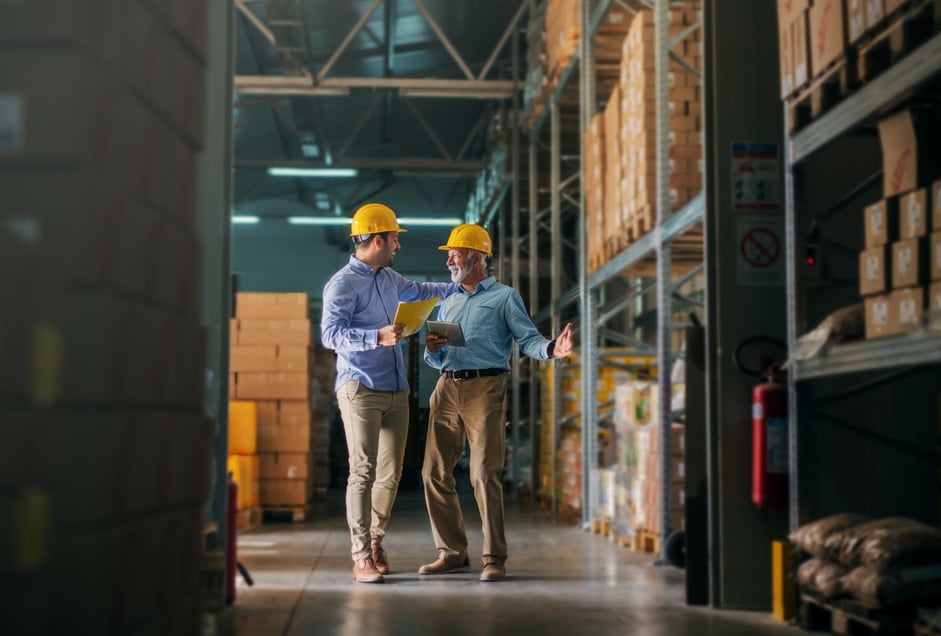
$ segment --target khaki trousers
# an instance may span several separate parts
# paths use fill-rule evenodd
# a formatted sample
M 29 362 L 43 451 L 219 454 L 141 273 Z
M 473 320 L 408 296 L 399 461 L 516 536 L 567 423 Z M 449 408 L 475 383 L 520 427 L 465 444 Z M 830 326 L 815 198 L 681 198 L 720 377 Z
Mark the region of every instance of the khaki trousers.
M 408 402 L 408 391 L 374 391 L 362 385 L 359 381 L 352 380 L 343 384 L 336 392 L 346 437 L 350 468 L 346 496 L 347 519 L 351 537 L 351 552 L 354 562 L 371 555 L 371 543 L 381 543 L 384 538 L 400 480 L 407 438 L 409 413 Z
M 440 377 L 430 400 L 430 414 L 422 472 L 427 509 L 438 553 L 444 558 L 467 555 L 468 543 L 453 473 L 462 453 L 466 439 L 470 448 L 470 478 L 482 523 L 483 536 L 482 563 L 504 563 L 508 555 L 504 529 L 503 487 L 501 476 L 505 459 L 506 399 L 507 376 L 501 375 L 456 381 Z

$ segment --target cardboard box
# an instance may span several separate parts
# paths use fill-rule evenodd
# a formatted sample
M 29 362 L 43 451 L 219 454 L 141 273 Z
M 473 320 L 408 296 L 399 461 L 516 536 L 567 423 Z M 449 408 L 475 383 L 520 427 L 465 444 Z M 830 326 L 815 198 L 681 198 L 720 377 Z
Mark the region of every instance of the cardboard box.
M 278 452 L 276 453 L 263 453 L 260 457 L 261 467 L 260 475 L 262 479 L 306 479 L 310 474 L 310 469 L 312 462 L 312 457 L 310 453 L 300 453 Z
M 312 338 L 311 323 L 308 319 L 238 319 L 239 325 L 238 343 L 242 345 L 299 345 L 310 346 Z
M 864 243 L 866 248 L 870 248 L 887 245 L 898 240 L 898 224 L 896 220 L 898 216 L 898 200 L 894 198 L 882 200 L 864 208 L 864 228 L 865 232 Z
M 862 252 L 859 256 L 859 281 L 860 295 L 866 296 L 887 292 L 889 285 L 889 250 L 887 246 L 879 246 Z
M 240 399 L 252 399 L 265 400 L 280 399 L 305 400 L 309 398 L 310 390 L 310 379 L 308 374 L 304 373 L 282 372 L 246 372 L 236 374 L 236 397 Z
M 820 0 L 811 7 L 809 13 L 809 40 L 811 51 L 811 72 L 814 77 L 818 76 L 834 62 L 842 57 L 846 48 L 846 35 L 844 25 L 844 14 L 842 0 Z
M 890 306 L 891 315 L 890 320 L 896 333 L 903 333 L 917 330 L 923 326 L 923 310 L 925 303 L 925 287 L 912 287 L 910 288 L 894 290 L 891 295 Z
M 810 0 L 778 0 L 777 5 L 778 23 L 779 27 L 790 23 L 809 8 L 810 4 Z
M 890 296 L 887 294 L 869 297 L 864 300 L 865 314 L 865 335 L 866 339 L 871 339 L 893 334 L 892 327 L 890 320 Z
M 261 506 L 302 506 L 308 504 L 312 498 L 312 489 L 309 479 L 264 479 L 259 481 Z
M 793 54 L 792 68 L 793 78 L 793 87 L 795 91 L 807 84 L 810 78 L 810 49 L 809 26 L 809 11 L 804 11 L 793 20 L 792 27 L 792 36 L 791 40 Z
M 782 99 L 787 97 L 792 93 L 794 84 L 793 75 L 793 49 L 792 45 L 793 31 L 792 24 L 789 22 L 779 26 L 778 32 L 779 36 L 779 60 L 781 95 Z
M 938 138 L 941 126 L 934 114 L 928 111 L 904 110 L 879 121 L 879 133 L 883 156 L 884 196 L 888 197 L 907 192 L 930 182 L 941 170 L 941 146 L 924 140 L 933 140 Z
M 866 28 L 870 29 L 876 26 L 885 16 L 885 8 L 883 0 L 865 0 L 865 6 Z
M 927 241 L 921 237 L 911 239 L 904 239 L 892 244 L 892 284 L 895 289 L 927 284 L 928 280 L 928 256 L 926 252 Z
M 941 312 L 941 281 L 935 281 L 929 286 L 928 309 L 934 312 Z
M 847 31 L 848 43 L 853 44 L 859 40 L 866 31 L 866 8 L 867 0 L 846 0 L 846 13 Z
M 236 296 L 236 318 L 286 319 L 309 319 L 309 301 L 306 293 L 261 293 L 239 292 Z
M 941 230 L 941 178 L 932 184 L 929 196 L 931 208 L 931 231 L 937 231 Z
M 928 235 L 928 216 L 929 212 L 927 190 L 922 188 L 902 195 L 899 199 L 899 237 L 903 239 L 921 237 Z
M 259 453 L 283 452 L 302 453 L 311 452 L 311 428 L 309 424 L 305 426 L 280 425 L 276 426 L 260 426 L 258 432 L 258 447 Z
M 312 419 L 312 411 L 308 402 L 303 400 L 282 400 L 279 402 L 278 415 L 278 424 L 284 426 L 310 426 Z
M 885 13 L 887 16 L 908 4 L 907 0 L 885 0 Z
M 941 231 L 937 231 L 932 233 L 929 238 L 929 251 L 930 267 L 929 276 L 931 280 L 941 280 Z

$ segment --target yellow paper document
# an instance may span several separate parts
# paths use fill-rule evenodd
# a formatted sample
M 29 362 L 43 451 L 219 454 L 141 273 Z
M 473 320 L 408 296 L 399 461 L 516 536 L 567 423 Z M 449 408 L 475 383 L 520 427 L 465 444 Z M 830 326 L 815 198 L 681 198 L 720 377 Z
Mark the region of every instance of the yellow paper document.
M 399 302 L 397 310 L 393 322 L 395 324 L 405 324 L 405 329 L 402 337 L 408 337 L 418 332 L 440 299 L 436 296 L 426 300 L 411 302 Z

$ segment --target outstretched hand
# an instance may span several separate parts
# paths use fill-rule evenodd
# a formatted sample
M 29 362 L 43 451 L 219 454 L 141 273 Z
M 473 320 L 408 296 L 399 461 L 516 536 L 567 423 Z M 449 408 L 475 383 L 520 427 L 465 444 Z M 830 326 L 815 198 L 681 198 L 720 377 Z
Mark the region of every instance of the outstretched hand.
M 573 327 L 572 323 L 568 323 L 556 339 L 553 354 L 554 357 L 560 358 L 568 356 L 572 353 L 574 340 L 573 333 Z

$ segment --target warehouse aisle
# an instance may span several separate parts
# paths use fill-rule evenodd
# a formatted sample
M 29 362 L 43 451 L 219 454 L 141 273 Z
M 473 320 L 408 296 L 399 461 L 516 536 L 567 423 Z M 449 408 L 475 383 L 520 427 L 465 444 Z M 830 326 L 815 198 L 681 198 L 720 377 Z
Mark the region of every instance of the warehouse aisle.
M 776 625 L 763 613 L 737 613 L 685 607 L 683 573 L 673 568 L 652 567 L 650 555 L 634 553 L 593 534 L 554 522 L 548 514 L 515 505 L 507 505 L 507 529 L 510 551 L 505 582 L 480 583 L 480 522 L 470 496 L 462 495 L 470 533 L 471 568 L 469 572 L 422 578 L 416 572 L 420 564 L 433 560 L 435 552 L 420 491 L 400 492 L 385 545 L 393 571 L 382 585 L 353 584 L 348 539 L 340 495 L 327 497 L 308 523 L 264 525 L 240 536 L 239 557 L 256 582 L 249 588 L 239 579 L 237 604 L 227 612 L 221 632 L 241 636 L 332 634 L 354 636 L 445 634 L 449 636 L 503 634 L 640 634 L 644 636 L 782 634 L 796 634 L 799 630 Z

